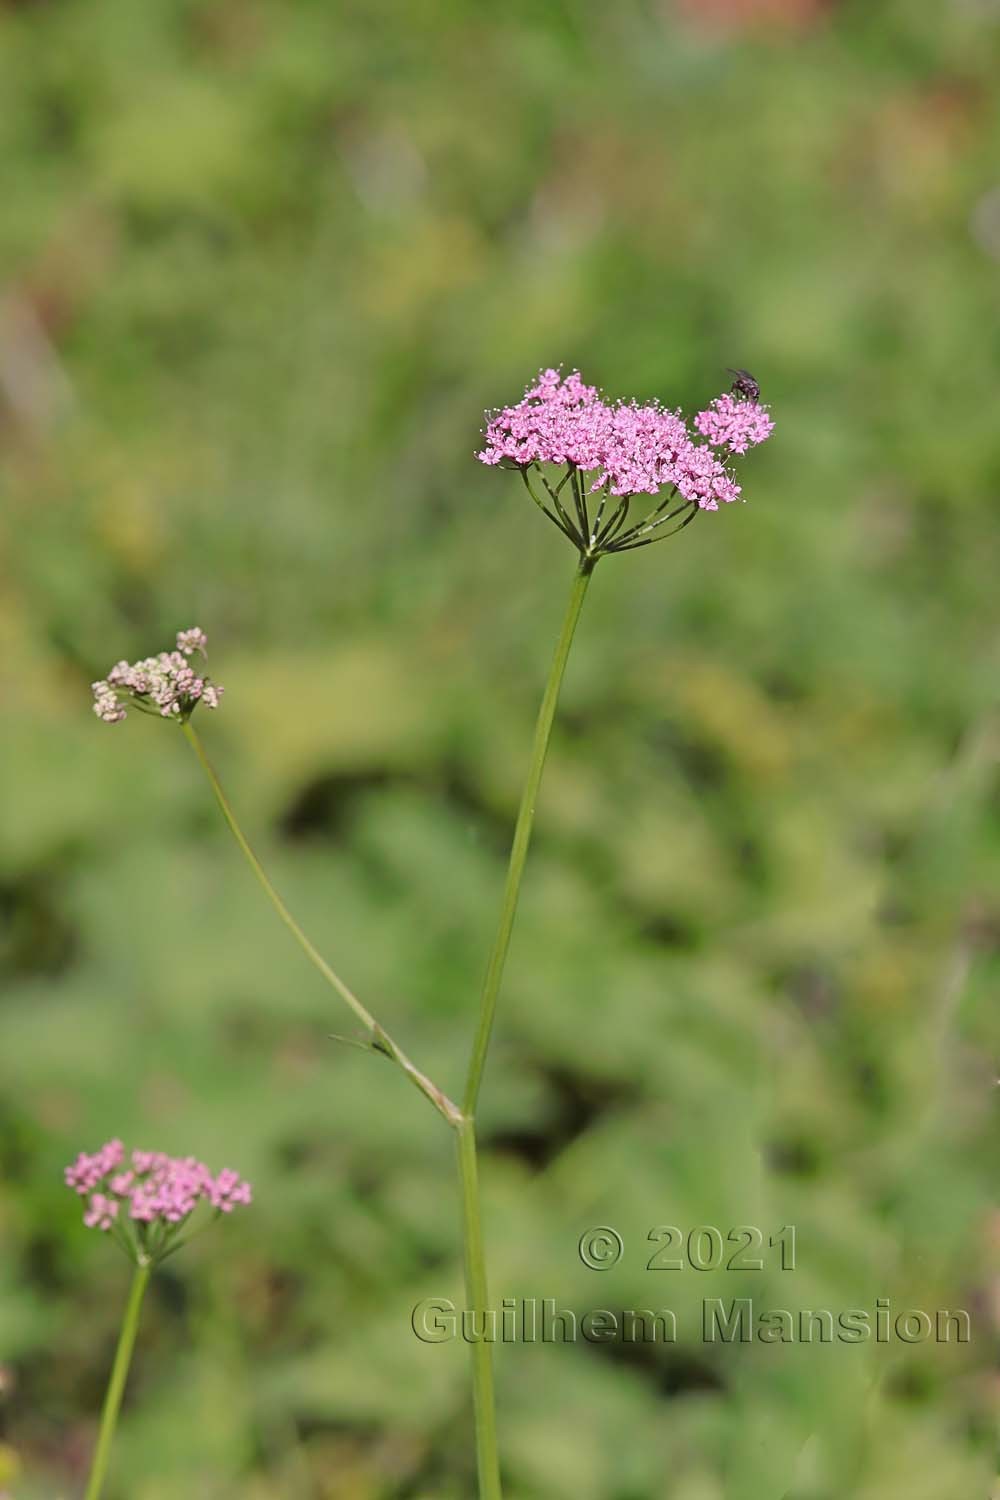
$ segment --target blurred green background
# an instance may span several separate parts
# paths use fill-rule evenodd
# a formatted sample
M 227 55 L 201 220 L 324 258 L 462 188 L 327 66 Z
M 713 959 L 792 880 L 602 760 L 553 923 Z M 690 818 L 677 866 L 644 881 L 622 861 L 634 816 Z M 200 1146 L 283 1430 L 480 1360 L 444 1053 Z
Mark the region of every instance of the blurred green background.
M 510 475 L 475 464 L 482 408 L 514 400 L 540 365 L 562 362 L 609 391 L 698 408 L 743 364 L 760 379 L 778 431 L 743 467 L 747 501 L 597 572 L 568 676 L 481 1112 L 492 1291 L 576 1308 L 673 1306 L 683 1334 L 677 1346 L 506 1346 L 498 1355 L 501 1437 L 511 1500 L 970 1500 L 993 1493 L 998 1319 L 995 1088 L 999 838 L 995 814 L 1000 335 L 1000 7 L 992 0 L 615 0 L 615 4 L 240 0 L 8 0 L 0 9 L 0 492 L 3 811 L 0 832 L 0 1489 L 27 1500 L 79 1494 L 127 1284 L 127 1266 L 60 1183 L 64 1163 L 110 1136 L 239 1168 L 256 1184 L 256 1204 L 164 1268 L 148 1304 L 115 1461 L 115 1498 L 467 1500 L 474 1492 L 465 1347 L 419 1344 L 408 1323 L 419 1297 L 462 1297 L 451 1139 L 394 1068 L 327 1038 L 351 1026 L 252 885 L 180 735 L 136 716 L 109 730 L 90 711 L 90 679 L 200 623 L 227 698 L 199 727 L 251 834 L 303 924 L 416 1060 L 452 1093 L 459 1089 L 531 728 L 574 559 Z M 700 1299 L 743 1295 L 763 1306 L 970 1308 L 970 1346 L 706 1346 L 697 1335 Z M 798 1228 L 798 1270 L 749 1274 L 645 1271 L 656 1224 Z M 626 1255 L 603 1275 L 579 1263 L 578 1236 L 598 1223 L 619 1228 Z

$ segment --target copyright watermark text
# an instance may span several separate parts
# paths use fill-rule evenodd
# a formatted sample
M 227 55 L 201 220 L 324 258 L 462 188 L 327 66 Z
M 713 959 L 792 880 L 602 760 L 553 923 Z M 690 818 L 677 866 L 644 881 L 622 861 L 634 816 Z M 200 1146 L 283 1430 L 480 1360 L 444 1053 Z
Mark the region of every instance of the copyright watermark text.
M 965 1344 L 971 1341 L 971 1318 L 965 1309 L 894 1309 L 888 1297 L 878 1297 L 872 1307 L 835 1309 L 760 1308 L 751 1298 L 707 1298 L 701 1303 L 699 1324 L 687 1330 L 688 1336 L 706 1343 L 733 1344 L 830 1344 L 898 1343 L 911 1345 L 929 1342 Z M 468 1343 L 573 1343 L 577 1342 L 676 1343 L 679 1337 L 678 1316 L 671 1308 L 614 1309 L 598 1308 L 581 1312 L 560 1306 L 554 1297 L 503 1298 L 498 1308 L 461 1310 L 448 1298 L 431 1298 L 418 1302 L 410 1315 L 413 1332 L 422 1343 L 437 1344 L 461 1340 Z

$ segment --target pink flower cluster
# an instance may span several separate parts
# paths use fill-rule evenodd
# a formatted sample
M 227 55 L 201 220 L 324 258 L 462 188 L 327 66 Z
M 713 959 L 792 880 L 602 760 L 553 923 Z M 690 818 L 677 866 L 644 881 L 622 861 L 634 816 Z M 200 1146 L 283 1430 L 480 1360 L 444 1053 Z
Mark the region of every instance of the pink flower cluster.
M 95 714 L 106 723 L 121 722 L 127 715 L 125 703 L 130 701 L 145 712 L 158 713 L 161 717 L 186 719 L 199 701 L 212 710 L 219 706 L 223 688 L 195 670 L 188 659 L 197 651 L 205 658 L 207 639 L 201 628 L 195 627 L 177 633 L 175 650 L 144 659 L 132 664 L 122 660 L 111 669 L 107 677 L 92 684 Z
M 757 402 L 745 399 L 738 399 L 730 392 L 713 399 L 708 410 L 697 413 L 695 420 L 696 429 L 713 445 L 727 447 L 732 453 L 743 454 L 748 448 L 764 441 L 770 436 L 774 424 L 766 408 Z
M 174 1158 L 159 1152 L 133 1151 L 128 1161 L 121 1140 L 110 1140 L 94 1154 L 81 1153 L 65 1173 L 65 1183 L 88 1201 L 83 1223 L 106 1232 L 122 1217 L 148 1227 L 157 1224 L 171 1231 L 185 1222 L 201 1200 L 216 1210 L 228 1214 L 235 1206 L 251 1203 L 251 1188 L 236 1172 L 226 1168 L 215 1175 L 194 1157 Z
M 577 371 L 564 378 L 557 369 L 544 370 L 518 403 L 489 416 L 480 461 L 491 466 L 504 461 L 522 467 L 534 464 L 572 465 L 594 477 L 588 488 L 592 492 L 605 488 L 616 498 L 643 493 L 654 495 L 671 486 L 682 499 L 709 511 L 740 496 L 740 487 L 711 448 L 719 447 L 736 454 L 769 436 L 773 424 L 765 408 L 756 402 L 727 395 L 717 398 L 710 410 L 698 414 L 694 425 L 709 443 L 697 443 L 680 414 L 656 403 L 605 402 L 595 387 L 585 385 Z

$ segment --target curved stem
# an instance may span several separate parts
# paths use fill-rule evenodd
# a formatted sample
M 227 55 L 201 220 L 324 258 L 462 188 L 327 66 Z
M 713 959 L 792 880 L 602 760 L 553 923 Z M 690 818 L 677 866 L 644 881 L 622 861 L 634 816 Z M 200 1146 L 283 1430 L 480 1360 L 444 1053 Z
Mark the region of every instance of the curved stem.
M 181 726 L 205 773 L 228 826 L 254 874 L 283 922 L 313 965 L 355 1014 L 367 1031 L 370 1049 L 383 1053 L 398 1065 L 406 1075 L 454 1128 L 460 1123 L 462 1116 L 457 1106 L 415 1066 L 347 985 L 321 955 L 296 921 L 273 885 L 243 832 L 218 778 L 190 721 L 186 721 Z
M 594 520 L 590 530 L 588 541 L 589 546 L 593 548 L 601 529 L 602 522 L 610 491 L 610 484 L 606 481 L 600 492 L 600 498 Z
M 626 495 L 620 498 L 619 503 L 602 530 L 596 535 L 593 545 L 596 551 L 602 550 L 610 540 L 619 532 L 627 517 L 632 495 Z
M 481 1221 L 474 1119 L 466 1117 L 457 1129 L 458 1161 L 461 1192 L 466 1301 L 474 1319 L 471 1344 L 475 1430 L 479 1500 L 502 1500 L 496 1426 L 492 1355 L 492 1343 L 487 1340 L 488 1290 Z
M 117 1421 L 136 1336 L 142 1303 L 152 1268 L 149 1263 L 136 1265 L 103 1407 L 99 1433 L 84 1500 L 99 1500 L 108 1468 Z
M 687 510 L 684 519 L 668 531 L 642 537 L 642 532 L 627 533 L 622 537 L 617 538 L 614 544 L 608 550 L 614 552 L 624 552 L 646 546 L 676 534 L 690 524 L 699 513 L 700 507 L 696 501 L 691 501 L 667 515 L 653 525 L 642 529 L 650 533 L 656 532 L 661 525 Z M 641 538 L 637 540 L 631 539 L 633 536 Z
M 497 998 L 502 980 L 534 818 L 536 802 L 561 685 L 575 630 L 596 558 L 582 556 L 575 576 L 537 720 L 529 767 L 517 819 L 497 930 L 482 990 L 479 1019 L 467 1076 L 462 1108 L 464 1114 L 471 1117 L 475 1114 L 492 1028 Z
M 569 537 L 574 540 L 575 544 L 580 545 L 578 534 L 568 513 L 560 500 L 559 496 L 565 482 L 572 477 L 572 470 L 568 468 L 567 473 L 557 486 L 553 487 L 548 478 L 543 467 L 539 463 L 534 466 L 543 485 Z M 573 488 L 571 483 L 571 493 Z
M 619 533 L 614 542 L 614 546 L 618 547 L 660 527 L 689 509 L 691 502 L 684 500 L 681 505 L 669 511 L 665 511 L 655 519 L 648 517 L 641 523 Z
M 575 467 L 571 469 L 572 487 L 581 537 L 584 541 L 585 545 L 589 545 L 591 530 L 581 475 L 579 469 Z
M 520 471 L 524 483 L 532 500 L 551 522 L 556 525 L 563 534 L 576 545 L 579 545 L 575 533 L 556 516 L 538 497 L 532 487 L 527 474 L 527 469 L 522 467 Z

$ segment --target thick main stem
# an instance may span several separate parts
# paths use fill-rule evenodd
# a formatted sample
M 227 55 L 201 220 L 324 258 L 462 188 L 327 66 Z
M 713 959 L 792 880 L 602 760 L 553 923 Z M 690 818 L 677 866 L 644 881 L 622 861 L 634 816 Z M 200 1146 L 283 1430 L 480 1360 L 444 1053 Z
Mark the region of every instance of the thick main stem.
M 474 1120 L 467 1116 L 457 1130 L 458 1160 L 461 1193 L 466 1299 L 474 1320 L 471 1345 L 474 1413 L 479 1500 L 502 1500 L 497 1438 L 491 1342 L 487 1341 L 488 1289 L 481 1220 L 475 1128 Z
M 145 1264 L 136 1267 L 123 1320 L 103 1408 L 98 1439 L 84 1500 L 99 1500 L 107 1472 L 119 1412 L 137 1332 L 142 1303 L 151 1272 L 151 1265 Z
M 458 1135 L 458 1153 L 462 1208 L 466 1301 L 474 1321 L 471 1349 L 479 1500 L 502 1500 L 497 1440 L 491 1342 L 486 1339 L 489 1299 L 479 1196 L 475 1115 L 533 824 L 536 803 L 559 694 L 575 630 L 596 558 L 582 556 L 574 581 L 538 715 L 528 771 L 519 808 L 498 925 L 482 991 L 480 1013 L 469 1066 Z
M 296 921 L 273 885 L 243 832 L 218 778 L 191 723 L 187 721 L 181 726 L 207 777 L 223 815 L 244 856 L 282 921 L 316 969 L 351 1009 L 366 1029 L 370 1046 L 392 1059 L 453 1127 L 463 1118 L 458 1108 L 431 1080 L 418 1069 L 321 955 Z
M 536 803 L 563 676 L 583 602 L 596 559 L 583 555 L 574 580 L 537 719 L 530 763 L 521 799 L 510 856 L 499 921 L 481 995 L 480 1012 L 466 1083 L 462 1109 L 466 1116 L 474 1117 L 490 1041 L 497 1000 L 503 976 L 534 819 Z

